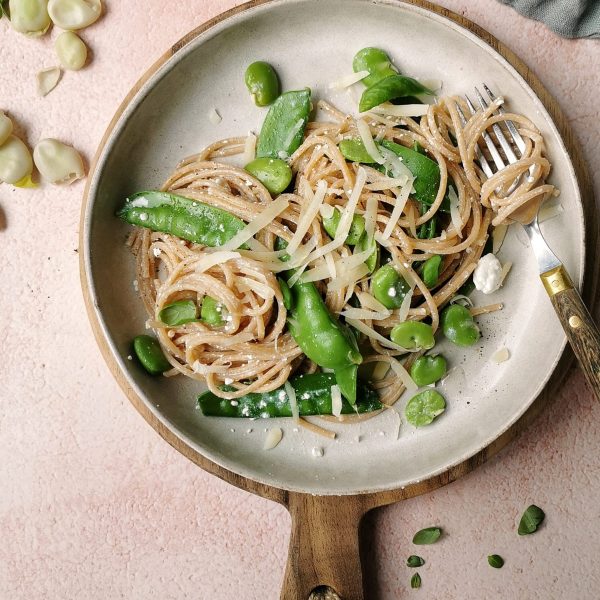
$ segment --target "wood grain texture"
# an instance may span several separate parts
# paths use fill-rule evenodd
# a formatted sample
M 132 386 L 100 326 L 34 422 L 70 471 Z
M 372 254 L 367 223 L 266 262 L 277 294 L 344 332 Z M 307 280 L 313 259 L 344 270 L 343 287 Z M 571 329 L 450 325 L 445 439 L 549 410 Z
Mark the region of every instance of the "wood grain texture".
M 123 112 L 147 80 L 168 60 L 207 29 L 236 14 L 268 3 L 273 0 L 252 0 L 218 16 L 192 31 L 169 49 L 142 77 L 123 101 L 105 133 L 91 166 L 82 206 L 80 230 L 80 272 L 84 298 L 93 331 L 104 358 L 117 381 L 134 406 L 152 427 L 171 445 L 203 469 L 236 486 L 285 505 L 292 515 L 293 527 L 282 596 L 286 600 L 306 599 L 316 585 L 331 585 L 346 600 L 362 598 L 362 579 L 358 554 L 358 526 L 363 515 L 371 509 L 432 491 L 453 481 L 476 468 L 500 450 L 529 425 L 548 403 L 563 380 L 573 359 L 572 353 L 567 349 L 543 391 L 520 420 L 488 446 L 464 462 L 429 480 L 402 489 L 355 496 L 316 496 L 289 492 L 244 478 L 217 465 L 201 455 L 156 418 L 132 388 L 115 361 L 96 315 L 85 268 L 86 246 L 83 236 L 86 208 L 89 201 L 89 186 L 99 158 L 107 141 Z M 591 183 L 580 148 L 564 115 L 555 101 L 528 66 L 491 34 L 466 18 L 425 0 L 405 0 L 396 4 L 412 4 L 446 17 L 475 34 L 511 63 L 538 96 L 552 117 L 571 156 L 584 203 L 587 245 L 586 278 L 584 282 L 583 297 L 588 306 L 593 306 L 598 275 L 593 263 L 598 239 L 598 224 Z M 569 295 L 560 301 L 561 310 L 576 307 L 580 314 L 586 309 Z M 596 373 L 599 366 L 596 353 Z
M 550 297 L 552 302 L 574 352 L 596 398 L 600 400 L 600 332 L 577 290 L 573 288 L 558 293 Z

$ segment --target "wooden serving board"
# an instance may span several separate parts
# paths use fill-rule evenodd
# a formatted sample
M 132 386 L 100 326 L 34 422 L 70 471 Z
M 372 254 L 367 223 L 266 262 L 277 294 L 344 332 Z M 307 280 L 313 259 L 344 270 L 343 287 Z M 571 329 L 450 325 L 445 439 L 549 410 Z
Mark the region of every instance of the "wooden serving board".
M 397 490 L 369 494 L 338 496 L 320 496 L 286 491 L 242 477 L 217 465 L 180 440 L 175 434 L 156 418 L 131 387 L 117 365 L 95 315 L 82 256 L 79 267 L 88 312 L 97 341 L 114 376 L 135 407 L 155 430 L 176 449 L 203 469 L 238 487 L 284 505 L 292 516 L 292 526 L 288 560 L 281 596 L 283 600 L 306 600 L 317 586 L 329 586 L 344 600 L 359 600 L 363 598 L 363 585 L 359 551 L 359 527 L 363 516 L 370 510 L 434 490 L 451 482 L 479 466 L 519 435 L 553 398 L 555 390 L 560 386 L 573 360 L 570 348 L 565 351 L 559 364 L 543 391 L 520 420 L 491 444 L 464 462 L 429 480 Z M 580 150 L 566 119 L 556 102 L 525 63 L 491 34 L 466 18 L 425 0 L 404 0 L 404 4 L 413 4 L 450 19 L 478 36 L 512 64 L 538 96 L 552 117 L 570 154 L 575 169 L 584 203 L 588 252 L 586 270 L 587 276 L 583 290 L 586 303 L 592 307 L 599 271 L 592 265 L 598 238 L 598 224 L 591 184 Z M 267 4 L 272 0 L 251 0 L 208 21 L 182 38 L 149 69 L 126 98 L 110 124 L 100 146 L 102 148 L 123 111 L 142 86 L 161 66 L 200 34 L 226 18 L 259 5 Z M 90 184 L 88 179 L 82 212 L 81 233 Z M 97 156 L 89 172 L 96 167 Z

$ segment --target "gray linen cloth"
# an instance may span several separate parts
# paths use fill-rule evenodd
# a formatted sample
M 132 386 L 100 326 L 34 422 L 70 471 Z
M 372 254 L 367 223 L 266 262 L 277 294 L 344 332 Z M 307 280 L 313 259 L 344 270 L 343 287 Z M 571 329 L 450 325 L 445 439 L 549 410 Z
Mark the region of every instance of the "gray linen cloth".
M 503 3 L 512 7 L 523 15 L 545 23 L 551 29 L 562 36 L 570 38 L 600 38 L 600 0 L 499 0 Z

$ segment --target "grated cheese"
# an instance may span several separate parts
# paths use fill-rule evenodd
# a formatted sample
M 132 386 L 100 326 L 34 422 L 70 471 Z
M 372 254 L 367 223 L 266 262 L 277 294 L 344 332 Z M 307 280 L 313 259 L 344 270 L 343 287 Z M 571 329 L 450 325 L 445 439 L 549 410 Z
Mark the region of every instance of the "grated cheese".
M 430 90 L 435 92 L 441 89 L 443 85 L 443 81 L 439 79 L 418 79 L 419 82 Z
M 391 315 L 391 311 L 386 309 L 385 311 L 377 312 L 362 308 L 348 307 L 339 314 L 347 318 L 363 320 L 383 320 L 387 318 Z
M 221 246 L 221 250 L 232 250 L 237 248 L 246 242 L 258 232 L 268 225 L 282 212 L 289 206 L 289 202 L 284 198 L 281 197 L 271 203 L 257 216 L 241 230 L 236 233 L 230 240 Z
M 372 240 L 375 230 L 377 217 L 378 203 L 378 199 L 373 196 L 369 196 L 366 206 L 366 211 L 364 215 L 365 225 L 365 230 L 368 240 Z
M 401 305 L 398 312 L 398 316 L 399 322 L 405 322 L 408 316 L 413 295 L 414 289 L 415 288 L 411 288 L 406 294 L 402 301 Z
M 408 392 L 412 394 L 418 390 L 418 386 L 411 377 L 409 373 L 399 361 L 393 357 L 388 357 L 390 365 L 392 369 L 402 382 Z
M 513 263 L 509 261 L 503 264 L 502 269 L 500 277 L 500 285 L 501 287 L 504 283 L 504 279 L 505 280 L 512 267 Z
M 337 385 L 332 385 L 331 388 L 332 410 L 332 415 L 336 417 L 340 417 L 342 408 L 342 397 L 340 387 Z
M 293 419 L 296 424 L 299 420 L 299 412 L 295 390 L 289 382 L 289 381 L 284 382 L 284 386 L 290 405 Z
M 294 139 L 298 133 L 304 126 L 304 119 L 299 119 L 294 125 L 289 132 L 284 142 L 283 147 L 288 148 L 290 147 Z
M 286 249 L 288 254 L 293 255 L 301 243 L 304 237 L 310 228 L 314 220 L 317 215 L 325 197 L 327 189 L 327 184 L 325 180 L 320 180 L 317 185 L 315 194 L 307 183 L 305 187 L 305 198 L 307 201 L 305 208 L 302 212 L 295 232 Z
M 506 361 L 510 358 L 510 353 L 507 348 L 503 347 L 495 352 L 491 357 L 492 362 L 499 364 Z
M 321 215 L 324 219 L 330 219 L 333 215 L 334 211 L 336 210 L 335 207 L 329 204 L 322 204 L 319 210 L 319 211 Z M 327 189 L 328 193 L 331 191 Z
M 410 179 L 414 179 L 413 174 L 407 166 L 403 164 L 402 159 L 392 151 L 384 147 L 380 147 L 380 151 L 385 160 L 383 164 L 386 169 L 395 177 L 399 178 L 405 176 Z
M 366 184 L 365 188 L 371 191 L 381 191 L 403 186 L 407 184 L 409 178 L 405 176 L 401 176 L 403 177 L 395 178 L 385 177 L 371 182 Z
M 354 289 L 356 282 L 369 273 L 369 269 L 363 261 L 359 266 L 351 270 L 344 276 L 339 276 L 328 284 L 328 291 L 335 292 L 333 291 L 338 291 L 347 286 Z
M 398 117 L 414 117 L 426 115 L 431 105 L 423 104 L 394 105 L 390 103 L 384 103 L 370 110 L 374 112 L 383 115 Z
M 391 235 L 401 216 L 409 197 L 410 192 L 414 180 L 412 177 L 399 192 L 396 188 L 392 190 L 396 197 L 396 201 L 388 222 L 382 234 L 382 238 L 387 240 Z
M 378 312 L 383 312 L 389 310 L 373 296 L 367 292 L 362 291 L 357 293 L 357 296 L 362 306 Z
M 215 108 L 213 107 L 207 114 L 208 118 L 213 125 L 215 125 L 219 124 L 222 120 L 222 118 Z
M 394 343 L 380 334 L 370 327 L 358 320 L 347 318 L 346 322 L 368 337 L 377 341 L 384 347 L 403 352 L 415 352 L 418 350 L 408 350 Z
M 226 251 L 221 249 L 220 250 L 203 256 L 198 260 L 195 266 L 195 273 L 201 273 L 211 268 L 216 265 L 224 263 L 230 260 L 240 258 L 241 256 L 239 252 Z
M 281 428 L 276 427 L 269 430 L 265 439 L 263 447 L 264 450 L 270 450 L 276 447 L 280 442 L 283 436 L 283 432 L 282 432 Z
M 356 122 L 357 130 L 367 152 L 378 164 L 382 164 L 386 161 L 379 151 L 372 137 L 369 125 L 362 119 L 357 119 Z
M 450 203 L 450 210 L 451 220 L 458 237 L 462 239 L 463 235 L 461 230 L 463 225 L 462 220 L 460 215 L 459 204 L 459 199 L 456 193 L 452 187 L 448 187 L 448 195 Z
M 497 254 L 501 247 L 505 238 L 506 234 L 508 230 L 508 225 L 502 224 L 495 227 L 492 232 L 492 240 L 493 244 L 492 253 Z
M 350 74 L 341 78 L 340 79 L 329 84 L 329 89 L 335 89 L 339 90 L 347 88 L 356 83 L 360 81 L 369 75 L 369 70 L 363 70 L 355 73 Z
M 251 162 L 255 159 L 256 151 L 256 146 L 257 138 L 254 134 L 250 132 L 246 138 L 244 148 L 243 160 L 245 165 Z

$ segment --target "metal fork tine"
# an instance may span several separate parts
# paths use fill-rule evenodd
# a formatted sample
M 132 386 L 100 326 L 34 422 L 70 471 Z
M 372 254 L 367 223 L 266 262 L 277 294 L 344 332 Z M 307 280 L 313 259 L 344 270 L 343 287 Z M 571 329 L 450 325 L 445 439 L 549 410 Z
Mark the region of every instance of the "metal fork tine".
M 522 156 L 524 153 L 526 145 L 522 137 L 518 131 L 515 125 L 512 121 L 508 120 L 504 122 L 511 135 Z M 485 83 L 482 83 L 483 87 L 486 92 L 493 102 L 496 98 L 496 97 Z M 501 106 L 498 107 L 498 112 L 502 114 L 506 114 L 506 110 Z
M 475 144 L 475 150 L 477 159 L 482 169 L 488 178 L 493 177 L 493 171 L 489 163 L 483 154 L 478 144 Z M 456 106 L 458 114 L 463 126 L 467 125 L 467 120 L 460 106 L 457 104 Z
M 508 160 L 510 164 L 517 162 L 517 158 L 512 148 L 506 138 L 499 125 L 497 123 L 491 126 L 499 142 L 503 149 Z M 474 89 L 481 107 L 484 109 L 488 107 L 487 103 L 480 92 L 476 86 Z
M 485 130 L 482 134 L 482 136 L 498 170 L 502 169 L 506 166 L 489 134 Z M 464 96 L 470 109 L 474 114 L 476 111 L 475 107 L 467 95 Z

